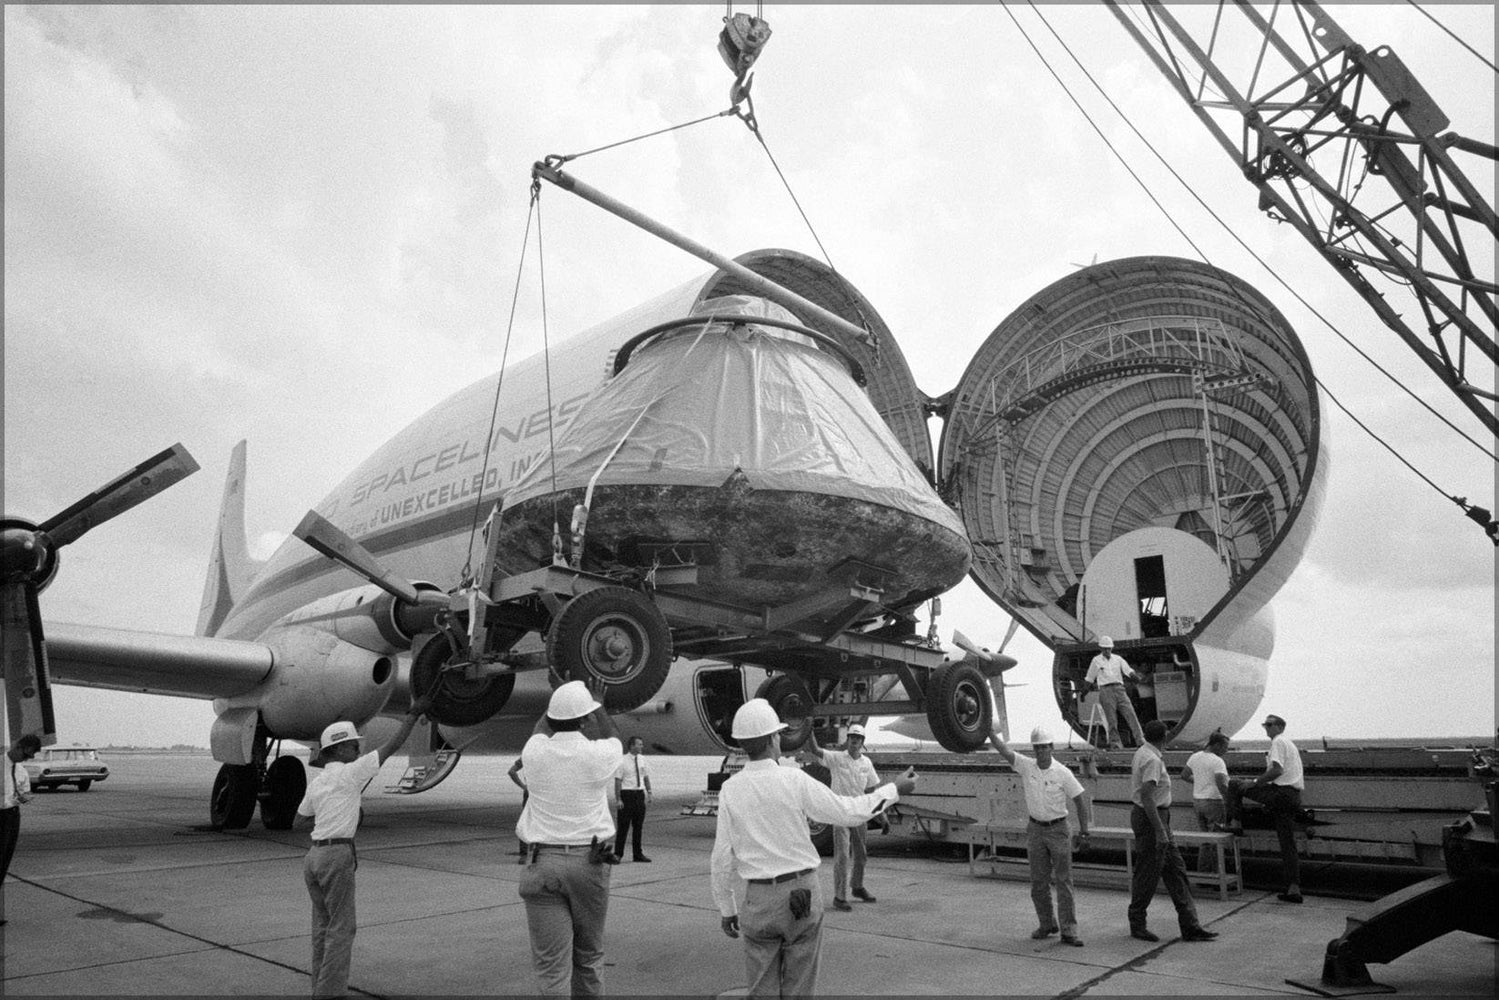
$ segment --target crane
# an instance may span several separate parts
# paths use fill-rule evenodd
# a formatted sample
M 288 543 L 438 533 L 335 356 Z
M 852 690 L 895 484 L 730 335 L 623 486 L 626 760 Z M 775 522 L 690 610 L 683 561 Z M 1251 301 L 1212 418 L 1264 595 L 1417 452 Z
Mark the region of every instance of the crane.
M 1105 0 L 1111 11 L 1260 193 L 1260 209 L 1293 226 L 1492 433 L 1499 436 L 1493 392 L 1497 284 L 1474 270 L 1469 251 L 1491 249 L 1498 233 L 1494 209 L 1464 171 L 1454 152 L 1499 160 L 1497 148 L 1447 129 L 1452 122 L 1388 45 L 1369 50 L 1357 44 L 1320 5 L 1309 0 L 1273 4 L 1268 17 L 1246 2 L 1219 3 L 1214 14 L 1189 28 L 1157 0 L 1142 0 L 1151 36 L 1113 0 Z M 1410 297 L 1404 303 L 1370 281 L 1370 273 L 1385 274 Z M 1416 331 L 1400 311 L 1413 299 L 1426 330 Z

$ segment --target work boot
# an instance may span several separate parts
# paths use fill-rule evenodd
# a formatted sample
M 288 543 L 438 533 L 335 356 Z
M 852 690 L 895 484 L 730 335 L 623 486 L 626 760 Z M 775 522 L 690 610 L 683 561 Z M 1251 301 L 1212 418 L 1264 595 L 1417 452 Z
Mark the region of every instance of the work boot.
M 876 898 L 863 887 L 859 887 L 852 890 L 852 895 L 863 901 L 870 903 L 876 902 Z
M 1212 941 L 1218 937 L 1218 933 L 1199 927 L 1184 932 L 1181 936 L 1181 940 L 1188 942 L 1201 942 Z
M 642 854 L 637 854 L 632 857 L 633 862 L 647 863 L 651 863 L 652 859 Z
M 1054 927 L 1039 927 L 1031 933 L 1030 938 L 1040 940 L 1058 932 L 1058 928 Z
M 1060 939 L 1063 944 L 1075 947 L 1083 947 L 1084 943 L 1077 935 L 1063 934 Z
M 1159 936 L 1145 928 L 1135 928 L 1130 931 L 1131 936 L 1137 939 L 1149 942 L 1157 942 L 1160 940 Z
M 851 911 L 852 907 L 845 899 L 835 898 L 833 901 L 834 908 L 841 911 Z

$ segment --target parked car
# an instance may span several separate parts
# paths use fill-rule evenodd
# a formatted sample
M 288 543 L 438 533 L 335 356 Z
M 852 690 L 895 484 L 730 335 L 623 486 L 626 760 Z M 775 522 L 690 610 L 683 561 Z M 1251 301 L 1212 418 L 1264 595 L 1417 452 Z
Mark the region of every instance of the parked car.
M 54 746 L 43 748 L 34 758 L 24 763 L 33 789 L 52 788 L 67 784 L 75 784 L 80 791 L 87 791 L 93 782 L 105 780 L 109 774 L 108 767 L 100 760 L 97 748 L 81 746 Z

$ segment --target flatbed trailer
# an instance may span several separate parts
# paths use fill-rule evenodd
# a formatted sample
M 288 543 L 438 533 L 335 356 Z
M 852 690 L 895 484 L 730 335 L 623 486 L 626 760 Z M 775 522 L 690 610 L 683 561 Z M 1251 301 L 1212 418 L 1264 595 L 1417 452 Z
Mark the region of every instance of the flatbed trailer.
M 1477 793 L 1473 775 L 1474 749 L 1466 746 L 1301 746 L 1306 784 L 1302 799 L 1305 821 L 1297 824 L 1298 845 L 1304 858 L 1391 863 L 1434 869 L 1442 868 L 1443 828 L 1464 818 L 1475 806 Z M 892 775 L 914 766 L 920 778 L 916 793 L 905 798 L 892 817 L 892 832 L 925 839 L 964 844 L 1006 842 L 1023 849 L 1026 816 L 1019 779 L 994 751 L 963 754 L 921 750 L 872 751 L 868 753 L 881 775 Z M 1055 757 L 1076 772 L 1092 805 L 1093 823 L 1103 827 L 1129 826 L 1129 773 L 1133 751 L 1064 746 L 1056 748 Z M 1278 857 L 1278 843 L 1272 826 L 1250 810 L 1238 845 L 1245 856 Z M 1263 750 L 1239 749 L 1224 755 L 1231 777 L 1250 778 L 1263 773 Z M 1173 782 L 1173 829 L 1196 830 L 1189 785 L 1179 780 Z M 1178 775 L 1191 751 L 1167 749 L 1163 755 L 1170 774 Z

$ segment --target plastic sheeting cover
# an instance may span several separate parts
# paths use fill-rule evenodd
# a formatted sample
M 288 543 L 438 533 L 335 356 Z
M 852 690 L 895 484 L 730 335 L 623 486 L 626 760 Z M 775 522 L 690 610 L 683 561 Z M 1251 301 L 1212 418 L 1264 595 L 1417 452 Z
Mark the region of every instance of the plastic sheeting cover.
M 718 487 L 738 470 L 754 489 L 811 492 L 853 498 L 894 508 L 931 521 L 967 537 L 959 517 L 939 498 L 849 374 L 844 362 L 793 332 L 770 327 L 709 322 L 662 335 L 640 346 L 624 369 L 587 402 L 555 446 L 555 460 L 538 462 L 506 495 L 506 508 L 568 488 L 632 484 Z M 736 295 L 712 299 L 698 306 L 693 315 L 757 315 L 797 322 L 795 315 L 758 297 Z

